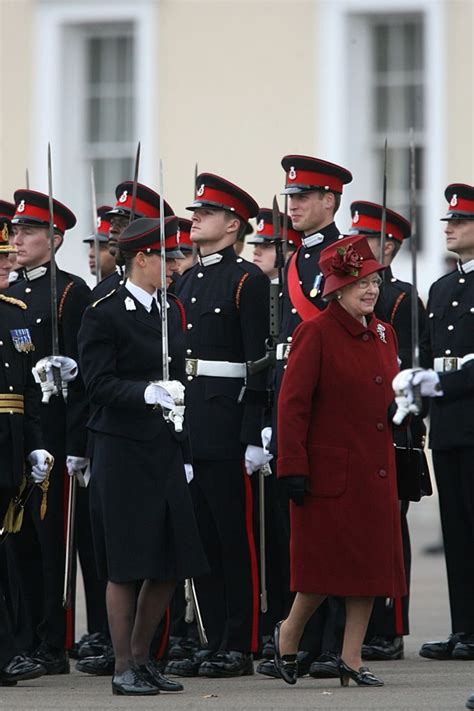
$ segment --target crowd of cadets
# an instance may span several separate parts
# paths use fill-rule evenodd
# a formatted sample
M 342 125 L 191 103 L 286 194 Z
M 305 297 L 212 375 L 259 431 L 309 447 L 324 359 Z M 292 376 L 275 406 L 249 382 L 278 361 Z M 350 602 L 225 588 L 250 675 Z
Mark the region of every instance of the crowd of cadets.
M 257 672 L 276 677 L 272 633 L 275 623 L 286 616 L 293 600 L 289 582 L 289 504 L 277 478 L 276 405 L 295 326 L 324 310 L 322 276 L 318 264 L 320 252 L 344 234 L 334 221 L 344 187 L 353 177 L 347 169 L 316 158 L 288 154 L 282 159 L 289 218 L 280 213 L 280 228 L 275 234 L 273 210 L 260 208 L 250 194 L 218 176 L 206 172 L 197 177 L 191 219 L 178 218 L 176 232 L 184 258 L 171 288 L 184 305 L 186 348 L 186 414 L 192 442 L 194 478 L 190 485 L 196 520 L 211 572 L 194 580 L 208 641 L 205 649 L 199 644 L 196 623 L 185 622 L 184 586 L 179 586 L 164 622 L 156 631 L 153 652 L 168 675 L 226 677 L 254 674 L 253 658 L 262 657 Z M 62 598 L 65 561 L 65 519 L 71 477 L 83 472 L 93 454 L 93 438 L 86 425 L 94 415 L 80 375 L 68 386 L 68 395 L 42 403 L 30 376 L 30 366 L 51 353 L 52 341 L 48 196 L 31 190 L 17 190 L 12 203 L 0 202 L 0 439 L 0 514 L 2 518 L 20 483 L 23 466 L 13 459 L 28 460 L 39 484 L 50 467 L 46 514 L 42 511 L 43 491 L 35 485 L 25 505 L 21 531 L 5 536 L 0 548 L 0 684 L 6 685 L 45 674 L 66 674 L 74 657 L 81 672 L 112 676 L 115 661 L 108 632 L 104 580 L 97 578 L 89 514 L 89 488 L 80 488 L 77 496 L 76 541 L 86 595 L 87 633 L 77 640 L 74 628 L 74 605 L 65 611 Z M 452 630 L 447 640 L 425 643 L 419 654 L 432 659 L 474 659 L 474 557 L 470 554 L 474 537 L 474 483 L 470 469 L 474 450 L 474 323 L 474 187 L 454 183 L 447 188 L 446 247 L 459 258 L 454 270 L 433 283 L 426 309 L 418 298 L 420 366 L 434 369 L 437 390 L 430 402 L 431 426 L 430 439 L 439 498 L 448 577 Z M 116 263 L 117 241 L 132 217 L 160 218 L 160 195 L 146 186 L 127 181 L 117 185 L 115 205 L 98 208 L 97 238 L 88 235 L 90 273 L 101 277 L 92 292 L 83 280 L 58 268 L 56 272 L 60 355 L 78 360 L 78 334 L 84 311 L 118 289 L 127 278 L 124 266 Z M 411 285 L 396 278 L 391 269 L 403 242 L 411 237 L 410 223 L 391 209 L 386 210 L 386 242 L 381 255 L 382 206 L 361 200 L 352 203 L 350 234 L 367 234 L 373 252 L 387 266 L 376 309 L 377 317 L 393 325 L 397 335 L 401 370 L 412 366 L 411 316 L 413 292 Z M 298 674 L 321 678 L 338 677 L 337 658 L 340 651 L 345 612 L 339 598 L 329 598 L 315 613 L 307 628 L 298 652 Z M 377 599 L 362 654 L 367 659 L 397 660 L 404 657 L 404 636 L 409 634 L 409 594 L 401 599 Z M 277 253 L 278 232 L 286 237 L 280 325 L 274 368 L 249 375 L 244 364 L 263 358 L 269 327 L 269 284 L 278 282 Z M 258 477 L 257 473 L 269 460 L 274 474 L 265 478 L 268 612 L 259 614 Z M 68 232 L 76 223 L 72 211 L 54 200 L 55 248 L 67 250 Z M 397 434 L 397 444 L 425 447 L 425 426 L 421 416 L 412 418 L 409 429 Z M 406 577 L 409 584 L 411 556 L 407 521 L 408 501 L 400 501 Z M 253 249 L 253 264 L 240 256 L 245 237 Z M 237 218 L 239 226 L 226 241 L 226 221 Z M 164 200 L 164 218 L 175 214 Z M 256 232 L 250 238 L 252 217 L 256 220 Z M 341 227 L 346 227 L 346 216 L 339 216 Z

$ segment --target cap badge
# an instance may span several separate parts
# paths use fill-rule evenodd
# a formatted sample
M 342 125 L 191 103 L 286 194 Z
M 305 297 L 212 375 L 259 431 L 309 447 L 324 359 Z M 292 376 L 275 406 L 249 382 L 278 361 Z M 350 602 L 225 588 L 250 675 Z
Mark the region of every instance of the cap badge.
M 292 165 L 288 174 L 288 176 L 290 180 L 295 180 L 297 176 L 297 174 L 295 169 Z
M 127 200 L 128 196 L 128 192 L 129 191 L 125 190 L 120 197 L 119 200 L 120 203 L 125 203 Z
M 201 185 L 197 191 L 197 196 L 200 197 L 204 194 L 205 186 L 206 185 L 202 184 Z
M 176 241 L 179 246 L 180 240 L 180 229 L 178 226 L 176 234 Z
M 380 339 L 383 343 L 387 343 L 386 336 L 386 330 L 384 325 L 380 323 L 377 325 L 377 329 L 376 329 Z
M 359 213 L 358 211 L 355 211 L 353 218 L 353 223 L 356 224 L 358 223 L 360 218 Z
M 457 206 L 458 203 L 457 194 L 453 194 L 453 195 L 450 202 L 450 206 L 454 207 Z
M 124 301 L 126 310 L 129 311 L 135 311 L 136 309 L 136 305 L 134 301 L 131 297 L 126 297 Z
M 4 223 L 1 233 L 0 242 L 2 244 L 8 244 L 9 240 L 9 237 L 7 223 Z
M 264 229 L 264 219 L 262 218 L 258 223 L 257 228 L 257 232 L 262 232 Z
M 21 200 L 17 208 L 17 212 L 21 212 L 20 213 L 24 212 L 25 208 L 25 200 Z
M 98 216 L 97 219 L 97 228 L 100 228 L 102 223 L 102 219 L 101 216 Z

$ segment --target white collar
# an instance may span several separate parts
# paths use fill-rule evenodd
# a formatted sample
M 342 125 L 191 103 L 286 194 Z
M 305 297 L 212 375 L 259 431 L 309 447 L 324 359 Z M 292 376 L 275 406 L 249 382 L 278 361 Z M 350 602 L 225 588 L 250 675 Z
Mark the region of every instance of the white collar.
M 273 278 L 270 283 L 273 284 L 278 284 L 279 282 L 279 277 L 277 276 Z
M 32 281 L 37 279 L 45 275 L 48 270 L 46 266 L 39 266 L 29 270 L 25 268 L 24 273 L 25 279 L 28 281 Z
M 219 263 L 223 258 L 223 254 L 218 252 L 204 256 L 198 255 L 198 260 L 200 265 L 205 267 L 213 265 Z
M 15 282 L 19 279 L 19 272 L 15 270 L 11 270 L 9 274 L 8 279 L 9 284 L 11 284 Z
M 153 300 L 155 300 L 157 304 L 159 311 L 160 309 L 160 304 L 159 304 L 157 291 L 154 292 L 154 294 L 150 294 L 144 290 L 140 287 L 136 285 L 128 279 L 124 287 L 133 295 L 135 299 L 141 303 L 148 312 L 152 312 L 151 311 Z
M 323 242 L 325 238 L 324 235 L 319 232 L 302 238 L 302 242 L 305 248 L 310 248 Z
M 458 270 L 461 274 L 465 274 L 474 271 L 474 259 L 472 259 L 464 263 L 461 263 L 461 261 L 458 261 L 457 266 Z

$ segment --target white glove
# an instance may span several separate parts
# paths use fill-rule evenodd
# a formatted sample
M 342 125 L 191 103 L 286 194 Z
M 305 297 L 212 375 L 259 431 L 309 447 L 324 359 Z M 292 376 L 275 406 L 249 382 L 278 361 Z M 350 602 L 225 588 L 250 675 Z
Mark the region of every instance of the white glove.
M 245 453 L 245 467 L 249 476 L 258 470 L 259 470 L 273 458 L 273 455 L 266 453 L 262 447 L 257 447 L 259 446 L 248 444 Z
M 410 404 L 407 398 L 403 395 L 397 395 L 395 398 L 397 409 L 395 413 L 392 418 L 393 423 L 396 425 L 401 425 L 407 416 L 413 412 L 413 405 Z M 415 414 L 418 414 L 417 407 Z
M 27 458 L 32 467 L 31 476 L 36 484 L 42 483 L 53 466 L 54 458 L 47 450 L 38 449 L 32 451 Z
M 428 370 L 418 370 L 414 372 L 412 383 L 414 387 L 420 386 L 421 397 L 438 397 L 443 395 L 443 392 L 440 386 L 440 379 L 438 373 L 430 369 Z
M 193 467 L 190 463 L 185 463 L 184 466 L 187 483 L 189 484 L 192 480 L 194 478 Z
M 67 383 L 72 381 L 77 377 L 78 371 L 78 367 L 76 361 L 70 357 L 59 356 L 48 356 L 39 360 L 32 370 L 33 375 L 36 383 L 40 384 L 43 395 L 42 400 L 43 403 L 48 403 L 52 395 L 59 395 L 57 382 L 55 381 L 55 377 L 60 380 L 60 385 L 64 398 L 67 399 Z
M 66 459 L 66 465 L 69 477 L 72 477 L 82 470 L 86 469 L 89 464 L 89 459 L 84 457 L 80 457 L 68 455 Z
M 184 402 L 185 387 L 179 380 L 171 380 L 169 381 L 159 381 L 151 383 L 146 389 L 144 394 L 147 404 L 160 405 L 162 408 L 165 420 L 172 422 L 176 432 L 181 432 L 183 429 L 185 407 Z
M 175 405 L 173 397 L 162 386 L 155 383 L 151 383 L 145 388 L 144 396 L 146 404 L 155 406 L 160 406 L 164 409 L 172 409 Z
M 266 427 L 262 429 L 261 433 L 261 437 L 263 449 L 265 453 L 265 454 L 270 455 L 269 448 L 268 450 L 272 437 L 272 427 Z

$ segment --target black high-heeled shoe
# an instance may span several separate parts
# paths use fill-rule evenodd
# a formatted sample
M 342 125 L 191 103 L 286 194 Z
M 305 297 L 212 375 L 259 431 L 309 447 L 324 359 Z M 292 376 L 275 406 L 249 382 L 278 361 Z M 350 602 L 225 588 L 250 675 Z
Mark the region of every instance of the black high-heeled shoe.
M 346 665 L 344 661 L 340 658 L 338 663 L 338 667 L 341 686 L 348 686 L 351 678 L 358 686 L 383 686 L 384 682 L 373 674 L 367 667 L 361 667 L 357 670 L 353 669 Z
M 274 631 L 274 637 L 275 653 L 274 662 L 276 670 L 282 679 L 288 684 L 293 685 L 297 683 L 297 663 L 296 654 L 292 655 L 284 655 L 282 658 L 280 651 L 280 628 L 283 620 L 276 624 Z

